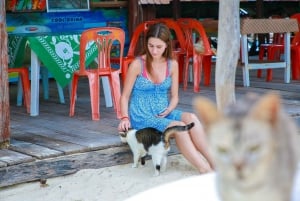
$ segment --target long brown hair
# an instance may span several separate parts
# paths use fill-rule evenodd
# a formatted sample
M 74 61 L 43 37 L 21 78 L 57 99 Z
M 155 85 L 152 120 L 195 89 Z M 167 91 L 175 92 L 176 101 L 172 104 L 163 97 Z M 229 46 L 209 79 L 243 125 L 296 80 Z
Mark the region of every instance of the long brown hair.
M 162 56 L 166 58 L 167 59 L 172 59 L 173 57 L 172 48 L 171 33 L 168 27 L 163 23 L 157 23 L 150 26 L 146 34 L 146 35 L 144 43 L 144 49 L 146 56 L 146 65 L 147 71 L 151 74 L 152 69 L 151 67 L 153 58 L 152 57 L 149 51 L 148 46 L 148 41 L 150 37 L 158 38 L 165 42 L 167 46 Z

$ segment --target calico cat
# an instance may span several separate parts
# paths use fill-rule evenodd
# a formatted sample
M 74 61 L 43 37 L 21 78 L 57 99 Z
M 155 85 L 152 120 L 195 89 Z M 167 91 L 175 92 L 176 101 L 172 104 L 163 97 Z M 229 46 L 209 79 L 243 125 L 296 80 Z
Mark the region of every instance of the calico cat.
M 287 201 L 291 200 L 291 193 L 297 169 L 297 164 L 299 159 L 297 147 L 297 128 L 295 122 L 285 113 L 281 107 L 280 96 L 273 92 L 259 97 L 257 95 L 249 94 L 235 104 L 226 107 L 222 112 L 218 111 L 216 106 L 209 100 L 201 97 L 195 99 L 194 104 L 195 109 L 198 113 L 204 125 L 209 137 L 210 151 L 214 160 L 217 176 L 217 190 L 222 201 Z
M 145 163 L 145 158 L 147 155 L 151 155 L 153 164 L 155 168 L 154 176 L 158 176 L 160 174 L 160 170 L 165 170 L 167 162 L 167 155 L 170 148 L 170 138 L 174 133 L 178 132 L 187 131 L 193 127 L 194 123 L 193 122 L 185 126 L 173 126 L 168 128 L 163 132 L 160 131 L 154 128 L 149 127 L 142 129 L 138 130 L 134 129 L 131 129 L 126 132 L 119 132 L 120 137 L 122 142 L 125 143 L 127 142 L 133 154 L 134 161 L 132 167 L 136 168 L 140 159 L 143 166 Z

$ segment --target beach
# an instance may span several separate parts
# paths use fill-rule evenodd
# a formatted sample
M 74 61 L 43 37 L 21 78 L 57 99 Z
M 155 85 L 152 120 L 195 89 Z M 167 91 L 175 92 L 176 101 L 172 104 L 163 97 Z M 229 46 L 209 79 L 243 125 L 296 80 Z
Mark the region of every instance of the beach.
M 154 168 L 151 160 L 147 160 L 145 167 L 132 168 L 130 164 L 121 165 L 96 169 L 87 169 L 81 170 L 74 174 L 61 177 L 47 179 L 46 184 L 41 184 L 39 181 L 16 185 L 0 189 L 0 201 L 61 201 L 119 201 L 124 200 L 139 193 L 164 184 L 197 175 L 199 175 L 198 171 L 189 164 L 185 158 L 180 154 L 168 156 L 167 170 L 163 172 L 158 176 L 154 178 Z

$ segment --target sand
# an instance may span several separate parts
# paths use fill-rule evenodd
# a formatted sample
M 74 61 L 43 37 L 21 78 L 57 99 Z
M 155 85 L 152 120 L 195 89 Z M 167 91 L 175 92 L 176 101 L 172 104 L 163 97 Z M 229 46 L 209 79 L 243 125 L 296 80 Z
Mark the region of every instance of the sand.
M 98 169 L 87 169 L 79 171 L 75 174 L 61 177 L 53 178 L 47 180 L 46 186 L 41 186 L 40 182 L 32 182 L 13 186 L 2 189 L 0 189 L 0 201 L 115 201 L 124 200 L 133 196 L 136 194 L 147 190 L 170 182 L 188 178 L 192 176 L 199 175 L 198 171 L 191 166 L 182 155 L 178 154 L 178 155 L 169 156 L 168 161 L 167 170 L 162 172 L 160 176 L 154 177 L 154 169 L 151 161 L 146 161 L 146 167 L 132 168 L 130 164 L 121 165 Z

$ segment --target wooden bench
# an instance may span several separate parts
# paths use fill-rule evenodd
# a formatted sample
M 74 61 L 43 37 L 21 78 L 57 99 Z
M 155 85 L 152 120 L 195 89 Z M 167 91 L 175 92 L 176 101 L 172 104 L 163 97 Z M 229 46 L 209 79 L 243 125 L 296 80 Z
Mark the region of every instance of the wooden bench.
M 298 31 L 298 24 L 296 19 L 245 19 L 241 21 L 241 53 L 243 68 L 243 78 L 244 86 L 250 86 L 249 70 L 257 69 L 285 68 L 284 79 L 285 84 L 290 82 L 290 32 Z M 248 57 L 248 43 L 247 34 L 255 34 L 257 33 L 284 33 L 284 57 L 283 61 L 268 61 L 268 62 L 256 60 L 250 61 Z

